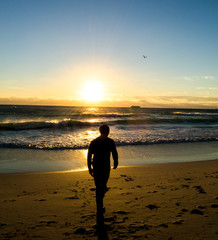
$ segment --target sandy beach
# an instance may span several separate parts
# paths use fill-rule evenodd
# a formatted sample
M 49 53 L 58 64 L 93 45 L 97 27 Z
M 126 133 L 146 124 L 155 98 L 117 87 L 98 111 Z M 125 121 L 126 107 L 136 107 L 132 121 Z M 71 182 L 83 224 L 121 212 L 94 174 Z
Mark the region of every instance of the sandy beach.
M 121 167 L 116 170 L 111 169 L 111 176 L 108 184 L 109 190 L 106 194 L 104 205 L 106 209 L 105 216 L 106 229 L 104 233 L 110 240 L 121 239 L 164 239 L 168 240 L 201 239 L 213 240 L 218 238 L 218 160 L 204 161 L 199 162 L 146 165 L 131 167 Z M 96 219 L 95 192 L 94 183 L 87 170 L 78 172 L 36 173 L 26 174 L 0 174 L 0 239 L 99 239 L 96 229 Z

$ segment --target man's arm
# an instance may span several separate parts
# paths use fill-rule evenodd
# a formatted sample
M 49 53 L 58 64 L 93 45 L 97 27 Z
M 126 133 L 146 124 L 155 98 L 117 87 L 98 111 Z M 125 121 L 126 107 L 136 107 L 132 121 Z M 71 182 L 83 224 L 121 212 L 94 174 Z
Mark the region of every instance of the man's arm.
M 113 143 L 112 154 L 112 155 L 114 162 L 114 169 L 116 169 L 118 165 L 118 153 L 116 149 L 115 143 Z
M 92 167 L 92 152 L 89 146 L 87 157 L 87 163 L 89 172 L 91 176 L 94 176 L 93 168 Z

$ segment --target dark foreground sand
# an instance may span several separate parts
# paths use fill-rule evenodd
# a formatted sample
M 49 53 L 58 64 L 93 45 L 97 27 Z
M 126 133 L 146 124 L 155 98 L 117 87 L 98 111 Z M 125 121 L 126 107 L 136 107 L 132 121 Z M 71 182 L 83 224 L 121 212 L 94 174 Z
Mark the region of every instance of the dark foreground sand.
M 108 184 L 110 190 L 106 193 L 105 202 L 106 211 L 105 216 L 106 231 L 103 233 L 110 239 L 152 239 L 165 240 L 204 239 L 213 240 L 218 239 L 218 161 L 150 165 L 120 168 L 111 171 L 111 177 Z M 18 174 L 0 175 L 0 239 L 86 239 L 99 239 L 95 227 L 95 194 L 94 183 L 86 170 L 81 172 Z

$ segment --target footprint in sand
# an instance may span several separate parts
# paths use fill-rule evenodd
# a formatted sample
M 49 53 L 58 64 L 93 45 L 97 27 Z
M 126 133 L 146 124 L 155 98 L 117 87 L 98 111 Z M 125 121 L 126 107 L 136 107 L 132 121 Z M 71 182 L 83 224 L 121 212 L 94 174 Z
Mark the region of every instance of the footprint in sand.
M 72 193 L 77 193 L 79 191 L 75 189 L 71 189 L 70 191 L 74 192 Z
M 124 219 L 114 221 L 114 223 L 120 224 L 118 223 L 123 223 L 128 219 L 130 218 L 127 217 L 122 218 Z
M 73 234 L 72 233 L 66 232 L 62 234 L 65 236 L 69 236 Z
M 159 227 L 168 228 L 168 224 L 163 224 L 165 223 L 161 224 L 160 223 Z
M 192 180 L 194 179 L 190 178 L 184 178 L 185 181 L 187 181 L 187 183 L 192 183 Z
M 131 176 L 123 175 L 119 175 L 124 178 L 124 180 L 128 182 L 129 181 L 134 181 L 134 180 Z
M 184 180 L 189 181 L 193 180 L 190 178 L 184 178 Z
M 212 203 L 211 208 L 218 208 L 218 204 L 213 204 Z
M 4 227 L 8 225 L 7 224 L 1 223 L 0 222 L 0 227 Z
M 71 200 L 76 199 L 80 199 L 76 196 L 70 196 L 72 197 L 67 197 L 64 199 L 70 199 Z
M 190 211 L 190 215 L 191 214 L 203 215 L 204 213 L 204 212 L 198 209 L 194 209 Z
M 84 215 L 80 217 L 83 218 L 87 220 L 92 219 L 97 215 L 94 214 L 90 214 L 88 215 Z
M 108 217 L 104 218 L 104 221 L 107 222 L 116 222 L 114 221 L 118 218 L 117 217 L 115 214 L 113 217 Z
M 57 217 L 57 215 L 43 215 L 39 217 L 41 218 L 45 218 L 46 216 L 46 218 L 51 217 Z
M 136 231 L 143 230 L 150 230 L 153 226 L 145 224 L 140 225 L 136 224 L 138 225 L 134 224 L 132 224 L 128 227 L 130 227 L 129 232 L 131 233 L 135 233 Z
M 181 220 L 174 221 L 173 224 L 175 225 L 179 225 L 184 223 L 184 220 L 181 219 Z
M 16 200 L 14 199 L 10 199 L 12 200 L 5 200 L 2 202 L 16 202 Z
M 182 209 L 181 210 L 182 213 L 188 212 L 188 210 L 184 208 Z
M 59 223 L 57 221 L 50 220 L 46 221 L 41 221 L 38 223 L 45 224 L 48 226 L 52 225 L 50 224 L 54 224 Z
M 145 207 L 150 208 L 148 209 L 152 210 L 160 208 L 156 205 L 154 204 L 150 204 Z
M 119 214 L 124 215 L 129 214 L 129 212 L 120 210 L 118 211 L 113 212 L 113 214 Z
M 150 194 L 151 193 L 157 193 L 159 191 L 154 190 L 156 191 L 152 191 L 152 192 L 150 191 L 146 192 Z
M 164 190 L 168 188 L 166 187 L 160 187 L 160 189 Z
M 78 234 L 82 234 L 82 235 L 86 233 L 86 229 L 84 228 L 79 228 L 73 233 Z
M 198 209 L 206 209 L 206 207 L 201 205 L 197 206 Z
M 121 195 L 128 195 L 133 193 L 127 192 L 125 193 L 121 193 Z
M 202 194 L 206 194 L 205 190 L 201 187 L 203 186 L 193 186 L 193 188 L 195 188 L 198 192 Z

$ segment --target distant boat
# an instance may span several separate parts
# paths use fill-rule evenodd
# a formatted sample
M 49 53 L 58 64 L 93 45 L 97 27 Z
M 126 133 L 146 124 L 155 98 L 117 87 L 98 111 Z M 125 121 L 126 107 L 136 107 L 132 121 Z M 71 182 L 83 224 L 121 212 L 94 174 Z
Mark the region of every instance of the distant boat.
M 142 107 L 133 105 L 129 108 L 136 110 L 140 109 Z

